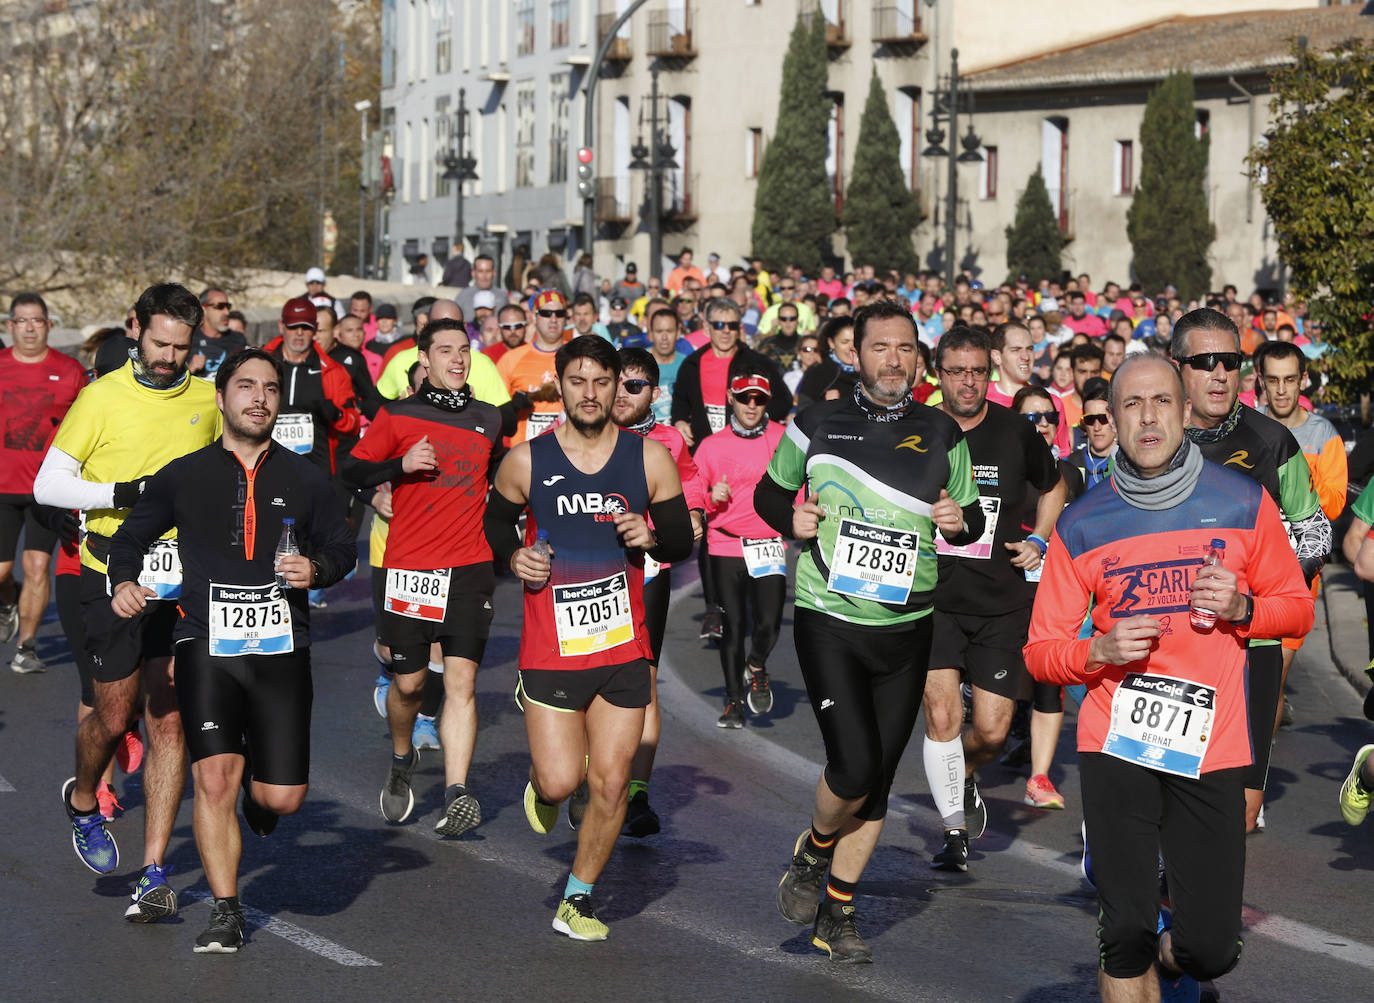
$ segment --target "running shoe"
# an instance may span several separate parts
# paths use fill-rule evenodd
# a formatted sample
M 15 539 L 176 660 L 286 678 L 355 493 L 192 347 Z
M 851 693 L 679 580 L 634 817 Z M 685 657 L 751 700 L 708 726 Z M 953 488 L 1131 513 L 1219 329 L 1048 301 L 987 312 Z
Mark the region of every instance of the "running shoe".
M 842 903 L 826 900 L 819 908 L 813 931 L 812 945 L 828 951 L 830 960 L 837 963 L 859 964 L 872 962 L 872 952 L 857 931 L 855 909 L 852 903 Z
M 773 696 L 766 670 L 760 668 L 751 670 L 751 677 L 746 698 L 750 711 L 755 714 L 766 714 L 771 711 L 773 704 Z
M 1255 825 L 1255 832 L 1263 832 L 1265 829 L 1265 807 L 1262 802 L 1257 815 Z
M 568 803 L 567 821 L 570 828 L 576 831 L 580 826 L 587 810 L 590 795 L 588 782 L 584 779 L 569 798 Z
M 724 712 L 716 722 L 718 728 L 729 729 L 742 729 L 744 725 L 744 716 L 741 704 L 737 701 L 733 701 L 727 704 Z
M 708 606 L 703 616 L 699 636 L 703 640 L 714 640 L 719 641 L 723 635 L 723 617 L 721 609 L 716 606 Z
M 96 811 L 89 815 L 78 815 L 71 806 L 70 795 L 76 784 L 76 777 L 71 777 L 64 783 L 61 794 L 64 806 L 73 827 L 72 841 L 76 854 L 88 868 L 97 874 L 108 874 L 116 869 L 119 861 L 117 845 L 113 837 L 106 828 L 106 820 L 100 812 Z
M 1156 969 L 1160 986 L 1160 1003 L 1200 1003 L 1200 985 L 1196 980 L 1182 972 L 1166 972 L 1161 962 L 1156 964 Z M 1167 908 L 1160 908 L 1157 920 L 1157 935 L 1161 935 L 1172 927 L 1172 914 Z
M 391 679 L 384 671 L 376 679 L 374 685 L 373 703 L 377 712 L 384 720 L 387 716 L 386 707 L 388 690 L 391 684 Z
M 126 775 L 136 772 L 141 766 L 144 754 L 144 744 L 142 740 L 139 726 L 136 721 L 120 739 L 115 751 L 115 757 L 117 765 Z
M 322 610 L 328 608 L 328 603 L 325 597 L 325 590 L 321 589 L 312 589 L 308 591 L 308 604 L 311 609 Z
M 8 644 L 16 638 L 19 628 L 19 616 L 16 604 L 0 604 L 0 644 Z
M 580 893 L 563 899 L 556 912 L 552 925 L 554 930 L 575 940 L 591 942 L 607 940 L 608 927 L 597 918 L 590 895 L 584 893 Z
M 412 746 L 404 762 L 398 765 L 393 755 L 388 779 L 380 794 L 380 807 L 383 818 L 390 822 L 397 823 L 404 822 L 412 812 L 414 805 L 414 797 L 411 785 L 411 776 L 420 758 L 419 750 Z
M 476 827 L 481 821 L 481 809 L 478 800 L 462 785 L 452 785 L 447 792 L 445 811 L 435 826 L 435 831 L 438 835 L 446 837 L 456 837 Z
M 1280 724 L 1280 728 L 1291 728 L 1293 724 L 1293 716 L 1291 704 L 1287 697 L 1285 696 L 1282 703 L 1282 710 Z
M 828 868 L 828 862 L 802 850 L 811 831 L 807 829 L 801 833 L 794 846 L 794 853 L 789 866 L 779 883 L 776 900 L 779 911 L 788 922 L 798 925 L 805 925 L 816 921 L 819 901 Z
M 930 867 L 937 870 L 962 873 L 968 871 L 969 835 L 964 829 L 949 829 L 945 831 L 943 848 L 933 856 Z
M 245 822 L 253 833 L 260 837 L 266 837 L 274 831 L 281 816 L 257 802 L 252 796 L 250 775 L 246 762 L 242 780 L 243 797 L 242 802 L 242 813 Z
M 558 803 L 548 803 L 539 799 L 531 782 L 527 782 L 524 797 L 524 805 L 526 817 L 530 826 L 537 834 L 546 835 L 554 828 L 558 817 L 559 807 Z
M 972 776 L 965 780 L 964 791 L 964 811 L 968 837 L 972 839 L 979 838 L 985 831 L 987 824 L 987 810 L 985 802 L 981 797 L 977 787 L 976 781 Z
M 46 671 L 46 665 L 37 655 L 35 642 L 31 640 L 17 646 L 16 650 L 11 662 L 12 671 L 22 674 L 42 673 Z
M 152 864 L 145 869 L 132 895 L 132 904 L 126 909 L 125 918 L 134 923 L 149 923 L 177 915 L 177 895 L 165 878 L 171 867 Z
M 204 932 L 196 938 L 194 953 L 235 954 L 243 944 L 244 915 L 241 908 L 235 908 L 226 901 L 217 899 L 213 902 L 210 923 Z
M 1365 762 L 1374 750 L 1374 745 L 1365 745 L 1358 751 L 1351 769 L 1340 790 L 1339 802 L 1342 815 L 1347 824 L 1354 826 L 1361 824 L 1370 810 L 1371 793 L 1363 789 L 1359 779 Z
M 1023 800 L 1026 805 L 1047 809 L 1064 809 L 1065 805 L 1064 799 L 1045 774 L 1039 774 L 1030 778 L 1027 782 Z
M 118 802 L 116 793 L 110 785 L 102 781 L 96 795 L 99 813 L 108 821 L 113 820 L 117 814 L 124 812 L 122 806 Z
M 1083 849 L 1080 869 L 1083 876 L 1086 881 L 1095 888 L 1096 887 L 1090 852 L 1088 842 L 1086 838 L 1086 822 L 1082 822 L 1080 828 L 1083 844 Z
M 412 742 L 416 749 L 430 749 L 437 750 L 441 748 L 441 744 L 437 731 L 435 718 L 422 715 L 417 715 L 416 723 L 413 730 Z
M 623 834 L 636 838 L 642 838 L 659 833 L 661 829 L 660 820 L 650 805 L 645 791 L 640 791 L 629 799 L 623 830 Z
M 375 658 L 381 667 L 385 670 L 391 668 L 391 662 L 389 658 L 383 656 L 379 641 L 373 641 L 372 650 Z

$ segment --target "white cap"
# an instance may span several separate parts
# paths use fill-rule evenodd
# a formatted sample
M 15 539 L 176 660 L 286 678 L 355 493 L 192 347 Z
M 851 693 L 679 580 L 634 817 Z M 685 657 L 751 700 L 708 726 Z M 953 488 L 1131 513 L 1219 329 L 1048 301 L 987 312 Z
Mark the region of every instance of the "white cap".
M 493 290 L 479 290 L 474 294 L 473 301 L 473 306 L 474 310 L 480 308 L 494 309 L 496 305 L 496 298 Z
M 324 270 L 318 267 L 312 267 L 307 271 L 305 279 L 306 283 L 317 282 L 322 284 L 326 282 L 326 276 Z

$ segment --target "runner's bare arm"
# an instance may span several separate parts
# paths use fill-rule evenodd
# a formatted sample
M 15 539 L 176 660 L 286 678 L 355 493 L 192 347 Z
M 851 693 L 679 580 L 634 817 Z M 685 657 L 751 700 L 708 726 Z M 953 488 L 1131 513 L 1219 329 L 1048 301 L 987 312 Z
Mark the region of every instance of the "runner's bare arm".
M 532 548 L 523 546 L 516 528 L 519 516 L 527 504 L 531 486 L 531 460 L 528 443 L 518 443 L 506 456 L 499 467 L 484 515 L 484 531 L 495 556 L 524 581 L 539 585 L 549 579 L 550 563 Z

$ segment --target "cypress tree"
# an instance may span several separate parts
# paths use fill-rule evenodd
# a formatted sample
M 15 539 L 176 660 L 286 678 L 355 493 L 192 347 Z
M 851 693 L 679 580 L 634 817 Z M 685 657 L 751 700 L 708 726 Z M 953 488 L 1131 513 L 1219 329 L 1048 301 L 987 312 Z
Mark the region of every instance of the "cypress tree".
M 817 14 L 807 19 L 798 15 L 783 64 L 778 116 L 774 135 L 765 152 L 757 184 L 752 225 L 753 253 L 771 269 L 793 264 L 814 275 L 831 252 L 830 242 L 835 226 L 835 214 L 826 167 L 827 128 L 830 103 L 826 96 L 828 61 L 824 19 Z
M 1211 267 L 1207 256 L 1215 235 L 1206 200 L 1205 182 L 1208 159 L 1208 138 L 1195 136 L 1194 84 L 1190 73 L 1180 71 L 1172 73 L 1149 95 L 1139 135 L 1142 147 L 1140 181 L 1127 214 L 1127 232 L 1133 249 L 1133 270 L 1148 294 L 1160 292 L 1168 283 L 1176 286 L 1183 301 L 1203 296 L 1211 284 Z
M 915 271 L 918 266 L 911 235 L 919 221 L 919 207 L 905 180 L 900 163 L 900 139 L 888 109 L 884 91 L 875 70 L 871 77 L 869 93 L 861 120 L 852 173 L 843 212 L 849 255 L 854 263 L 872 264 L 879 270 Z
M 1010 281 L 1014 281 L 1019 275 L 1025 274 L 1031 282 L 1059 276 L 1062 269 L 1061 261 L 1062 239 L 1056 216 L 1045 185 L 1041 168 L 1038 164 L 1018 201 L 1014 223 L 1005 229 L 1007 244 L 1007 263 Z

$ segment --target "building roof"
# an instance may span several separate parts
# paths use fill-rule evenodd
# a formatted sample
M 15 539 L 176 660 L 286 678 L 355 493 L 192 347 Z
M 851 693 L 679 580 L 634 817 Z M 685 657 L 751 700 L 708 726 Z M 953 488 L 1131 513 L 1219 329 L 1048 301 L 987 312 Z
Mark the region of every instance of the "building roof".
M 1174 70 L 1188 70 L 1196 77 L 1215 77 L 1268 69 L 1292 62 L 1290 51 L 1293 39 L 1305 35 L 1311 48 L 1324 51 L 1355 37 L 1374 44 L 1374 17 L 1361 15 L 1358 5 L 1287 10 L 1263 10 L 1204 16 L 1175 16 L 1089 41 L 961 75 L 960 84 L 978 92 L 1006 91 L 1158 81 Z

